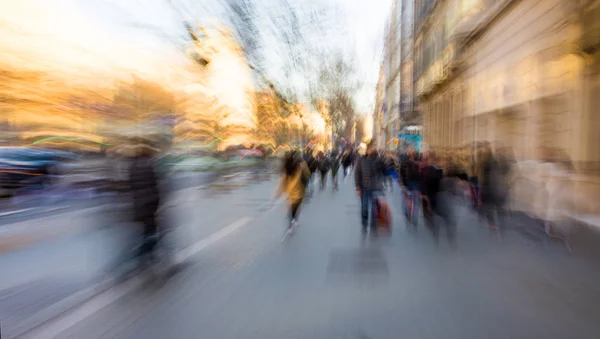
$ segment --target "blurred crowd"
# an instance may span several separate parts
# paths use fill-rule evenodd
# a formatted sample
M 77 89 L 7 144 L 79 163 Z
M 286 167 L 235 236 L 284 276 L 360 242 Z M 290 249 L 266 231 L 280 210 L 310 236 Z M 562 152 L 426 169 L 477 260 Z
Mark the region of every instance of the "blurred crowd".
M 354 166 L 354 178 L 358 193 L 361 198 L 363 231 L 376 230 L 374 215 L 368 222 L 372 204 L 376 204 L 386 191 L 394 191 L 394 186 L 401 188 L 404 213 L 409 223 L 416 225 L 421 215 L 437 240 L 441 229 L 446 228 L 450 242 L 454 242 L 456 223 L 457 206 L 470 206 L 484 225 L 502 234 L 507 227 L 516 225 L 516 218 L 509 222 L 511 216 L 525 217 L 529 222 L 537 225 L 548 235 L 567 236 L 569 230 L 566 223 L 562 223 L 573 211 L 573 205 L 578 202 L 566 179 L 573 169 L 568 159 L 559 156 L 544 162 L 533 163 L 516 161 L 511 149 L 499 143 L 495 144 L 485 142 L 477 143 L 458 149 L 429 149 L 422 152 L 411 146 L 397 151 L 377 150 L 373 141 L 367 144 L 349 145 L 327 151 L 318 151 L 310 147 L 289 151 L 284 160 L 282 182 L 280 192 L 287 191 L 289 196 L 293 196 L 289 203 L 294 206 L 290 219 L 292 223 L 297 222 L 298 209 L 303 199 L 312 197 L 314 189 L 313 181 L 318 178 L 320 189 L 324 189 L 331 171 L 332 190 L 337 190 L 339 168 L 344 178 Z M 297 180 L 292 182 L 288 179 L 295 176 Z

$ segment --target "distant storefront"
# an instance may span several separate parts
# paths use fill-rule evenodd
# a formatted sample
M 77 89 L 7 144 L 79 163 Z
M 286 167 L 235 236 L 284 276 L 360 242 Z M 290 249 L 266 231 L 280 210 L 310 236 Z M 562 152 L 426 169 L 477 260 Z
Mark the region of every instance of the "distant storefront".
M 422 131 L 422 127 L 419 125 L 413 125 L 409 126 L 406 126 L 403 128 L 398 136 L 398 143 L 400 150 L 404 151 L 412 148 L 417 150 L 420 153 L 422 150 L 422 144 L 423 140 Z

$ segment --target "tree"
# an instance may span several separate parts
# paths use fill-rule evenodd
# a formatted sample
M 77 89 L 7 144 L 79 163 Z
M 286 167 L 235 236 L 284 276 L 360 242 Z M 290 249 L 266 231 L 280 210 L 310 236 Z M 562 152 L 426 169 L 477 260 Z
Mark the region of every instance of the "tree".
M 309 31 L 311 36 L 324 37 L 326 28 L 332 28 L 326 20 L 332 17 L 336 8 L 325 6 L 317 9 L 316 4 L 302 7 L 297 3 L 286 0 L 277 0 L 269 1 L 267 6 L 264 2 L 257 0 L 226 0 L 225 6 L 230 24 L 234 29 L 250 66 L 257 76 L 261 87 L 265 87 L 274 92 L 280 102 L 284 116 L 292 113 L 285 110 L 292 103 L 298 101 L 299 91 L 292 82 L 278 83 L 267 74 L 275 66 L 271 63 L 266 65 L 269 60 L 265 59 L 264 46 L 268 45 L 271 53 L 275 51 L 282 62 L 282 70 L 286 80 L 290 78 L 295 74 L 305 75 L 315 73 L 314 58 L 318 54 L 314 44 L 305 37 Z
M 356 111 L 353 97 L 359 87 L 359 83 L 353 79 L 354 73 L 354 69 L 351 62 L 341 55 L 338 55 L 328 61 L 323 63 L 319 71 L 316 83 L 312 86 L 310 95 L 314 104 L 320 100 L 324 100 L 327 106 L 327 115 L 326 119 L 330 124 L 334 135 L 341 135 L 349 139 L 348 130 L 348 126 L 352 125 Z
M 285 119 L 295 113 L 291 109 L 299 98 L 305 94 L 305 89 L 296 88 L 296 83 L 287 80 L 296 75 L 302 75 L 312 82 L 319 74 L 321 60 L 315 61 L 315 56 L 322 55 L 329 56 L 333 54 L 325 51 L 328 45 L 322 41 L 327 34 L 327 30 L 332 30 L 336 8 L 328 5 L 321 6 L 317 3 L 303 6 L 289 0 L 277 0 L 269 1 L 268 5 L 258 0 L 227 0 L 223 2 L 227 21 L 235 34 L 249 67 L 255 75 L 261 92 L 271 92 L 279 108 L 274 113 L 256 104 L 255 120 L 259 125 L 254 132 L 257 137 L 264 137 L 268 132 L 272 138 L 272 120 Z M 337 130 L 341 130 L 340 121 L 346 120 L 338 117 L 340 109 L 335 110 L 335 118 L 331 119 L 326 109 L 321 111 L 325 121 L 330 125 L 335 121 Z M 202 45 L 202 37 L 188 26 L 187 30 L 193 42 L 197 45 Z M 270 77 L 274 68 L 283 72 L 285 80 L 278 82 Z M 272 57 L 274 51 L 283 63 L 273 62 Z M 269 59 L 265 53 L 265 46 L 269 46 Z M 308 34 L 319 39 L 310 40 L 306 38 Z M 351 105 L 347 101 L 340 106 L 346 107 Z M 306 132 L 297 131 L 304 139 Z M 288 126 L 290 131 L 295 131 L 296 127 Z
M 264 91 L 256 93 L 255 106 L 255 129 L 254 134 L 257 141 L 264 143 L 272 144 L 276 143 L 275 138 L 277 129 L 281 127 L 281 123 L 283 120 L 280 113 L 280 107 L 274 94 L 269 91 Z

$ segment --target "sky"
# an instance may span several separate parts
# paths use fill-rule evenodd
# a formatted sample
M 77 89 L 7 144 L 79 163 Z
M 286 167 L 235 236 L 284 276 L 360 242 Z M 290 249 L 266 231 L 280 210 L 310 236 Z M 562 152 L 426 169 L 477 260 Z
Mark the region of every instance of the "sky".
M 5 47 L 7 42 L 17 43 L 26 40 L 11 32 L 17 31 L 36 43 L 22 44 L 13 50 L 4 50 L 3 60 L 21 58 L 33 68 L 42 68 L 53 60 L 61 60 L 82 66 L 90 65 L 100 73 L 107 68 L 117 68 L 125 71 L 134 68 L 140 72 L 155 73 L 162 65 L 184 63 L 183 45 L 186 39 L 182 24 L 184 19 L 201 25 L 215 19 L 221 21 L 227 16 L 223 6 L 213 0 L 21 0 L 1 2 L 0 7 L 0 23 L 4 23 L 9 29 L 0 30 L 0 42 Z M 392 0 L 295 0 L 292 4 L 305 11 L 335 8 L 335 15 L 331 19 L 331 26 L 327 33 L 306 31 L 307 38 L 317 46 L 323 46 L 332 51 L 340 51 L 355 61 L 356 76 L 363 84 L 356 97 L 359 113 L 372 113 L 383 43 L 384 23 L 389 15 Z M 267 73 L 278 83 L 289 83 L 300 92 L 308 90 L 301 74 L 296 74 L 286 77 L 281 70 L 286 59 L 278 57 L 281 46 L 265 43 L 262 49 L 268 64 Z M 263 0 L 257 10 L 259 15 L 268 16 L 268 12 L 274 9 L 268 3 L 275 0 Z M 57 43 L 70 47 L 55 49 Z M 78 68 L 68 67 L 72 72 Z

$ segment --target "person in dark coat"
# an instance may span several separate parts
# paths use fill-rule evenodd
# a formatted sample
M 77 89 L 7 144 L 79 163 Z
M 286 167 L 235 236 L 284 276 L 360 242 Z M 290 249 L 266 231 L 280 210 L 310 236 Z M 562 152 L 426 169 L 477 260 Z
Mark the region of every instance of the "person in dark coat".
M 353 151 L 352 149 L 348 147 L 344 152 L 341 159 L 345 178 L 348 173 L 348 171 L 354 161 L 353 156 Z
M 130 184 L 133 202 L 134 214 L 135 221 L 143 224 L 143 231 L 144 239 L 143 244 L 140 249 L 139 255 L 152 253 L 157 242 L 157 234 L 158 228 L 156 215 L 160 205 L 159 183 L 156 171 L 155 162 L 153 155 L 154 152 L 150 146 L 141 146 L 137 151 L 130 168 Z
M 332 180 L 333 190 L 337 190 L 338 188 L 338 172 L 341 165 L 340 161 L 340 157 L 338 153 L 339 152 L 335 150 L 331 152 L 330 161 L 332 177 Z
M 424 166 L 421 170 L 420 187 L 423 206 L 423 213 L 426 226 L 432 234 L 436 245 L 438 245 L 439 241 L 440 226 L 444 226 L 446 229 L 448 241 L 454 247 L 456 243 L 456 224 L 453 212 L 452 197 L 454 190 L 454 176 L 444 175 L 443 169 L 437 166 L 438 160 L 434 153 L 430 152 L 424 160 Z M 437 215 L 443 222 L 441 225 L 436 219 Z
M 322 191 L 326 187 L 327 177 L 330 167 L 329 157 L 323 152 L 319 152 L 319 154 L 317 158 L 318 164 L 318 168 L 321 175 L 321 183 L 320 187 Z
M 355 169 L 355 184 L 357 192 L 361 200 L 361 217 L 363 234 L 367 234 L 367 229 L 369 225 L 369 215 L 371 215 L 370 222 L 371 233 L 375 236 L 377 229 L 376 218 L 373 214 L 374 206 L 376 198 L 381 195 L 383 187 L 383 177 L 386 169 L 385 164 L 375 149 L 375 144 L 372 140 L 367 146 L 366 154 L 357 159 Z
M 404 210 L 405 216 L 410 223 L 416 225 L 418 221 L 420 198 L 420 166 L 417 160 L 417 154 L 414 150 L 406 155 L 405 159 L 400 166 L 400 183 L 404 193 L 403 195 L 405 199 L 404 204 Z
M 504 230 L 506 213 L 505 206 L 508 195 L 508 176 L 510 169 L 510 164 L 508 160 L 501 156 L 495 156 L 489 147 L 485 151 L 485 158 L 483 159 L 482 172 L 481 195 L 481 213 L 488 226 L 492 228 L 497 228 L 502 231 Z
M 313 181 L 315 176 L 314 173 L 317 171 L 318 167 L 318 163 L 314 156 L 313 152 L 314 152 L 312 148 L 307 147 L 305 151 L 304 158 L 304 160 L 307 165 L 309 169 L 310 175 L 309 180 L 306 191 L 308 196 L 311 197 L 313 193 L 314 187 Z

